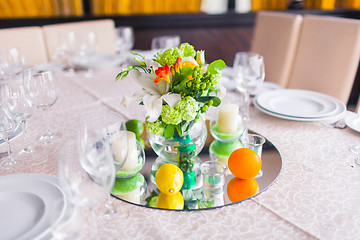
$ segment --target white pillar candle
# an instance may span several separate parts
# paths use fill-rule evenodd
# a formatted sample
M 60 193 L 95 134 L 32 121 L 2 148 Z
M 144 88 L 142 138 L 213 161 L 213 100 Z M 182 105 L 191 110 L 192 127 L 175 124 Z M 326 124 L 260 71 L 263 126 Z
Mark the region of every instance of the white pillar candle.
M 230 103 L 226 103 L 221 105 L 218 112 L 218 130 L 219 132 L 228 134 L 237 132 L 238 128 L 238 119 L 239 109 L 237 105 L 235 104 Z
M 138 166 L 139 162 L 138 155 L 137 151 L 136 136 L 133 132 L 127 131 L 127 136 L 128 144 L 126 144 L 126 139 L 123 134 L 126 134 L 123 132 L 119 132 L 118 134 L 114 135 L 112 140 L 112 144 L 115 160 L 119 162 L 123 162 L 126 159 L 126 160 L 121 170 L 126 171 L 132 170 L 136 168 Z M 126 153 L 127 153 L 127 157 L 126 157 Z M 127 145 L 127 150 L 126 148 Z

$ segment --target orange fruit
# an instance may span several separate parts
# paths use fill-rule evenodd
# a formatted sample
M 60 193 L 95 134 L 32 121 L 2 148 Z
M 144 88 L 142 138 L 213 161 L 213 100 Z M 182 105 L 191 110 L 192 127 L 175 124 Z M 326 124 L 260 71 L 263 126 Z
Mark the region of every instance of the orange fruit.
M 255 151 L 247 148 L 238 148 L 231 153 L 228 159 L 228 167 L 232 174 L 241 179 L 250 179 L 256 177 L 260 170 L 262 165 L 262 161 L 258 155 Z
M 196 66 L 193 62 L 189 61 L 183 61 L 181 65 L 181 67 L 188 67 L 192 69 L 194 69 Z
M 258 193 L 259 191 L 259 186 L 257 182 L 253 179 L 240 179 L 236 177 L 233 177 L 229 182 L 227 186 L 227 194 L 231 202 L 237 202 L 248 198 Z

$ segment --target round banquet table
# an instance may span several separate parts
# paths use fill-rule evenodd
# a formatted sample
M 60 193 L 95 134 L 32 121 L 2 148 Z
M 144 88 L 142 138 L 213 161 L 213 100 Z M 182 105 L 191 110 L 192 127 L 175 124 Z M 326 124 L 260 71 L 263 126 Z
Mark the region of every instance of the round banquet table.
M 195 211 L 173 211 L 154 209 L 134 205 L 115 199 L 116 206 L 119 210 L 118 216 L 106 223 L 99 221 L 100 239 L 107 239 L 101 236 L 101 231 L 109 231 L 113 237 L 120 239 L 358 239 L 360 235 L 360 167 L 354 163 L 355 155 L 349 151 L 349 146 L 360 143 L 360 133 L 348 128 L 342 130 L 326 127 L 322 122 L 302 122 L 279 119 L 265 114 L 251 106 L 251 116 L 250 129 L 263 135 L 276 146 L 282 157 L 282 170 L 275 183 L 265 191 L 255 197 L 237 204 L 214 209 Z M 145 111 L 135 103 L 125 107 L 120 104 L 124 94 L 130 95 L 140 89 L 136 82 L 126 79 L 115 83 L 115 77 L 120 68 L 96 69 L 94 78 L 88 79 L 83 76 L 84 72 L 78 72 L 76 77 L 68 78 L 61 72 L 56 72 L 61 91 L 57 102 L 49 109 L 50 129 L 62 135 L 61 140 L 40 146 L 42 149 L 10 170 L 0 169 L 0 175 L 20 173 L 40 173 L 56 176 L 58 155 L 63 143 L 75 137 L 75 133 L 81 114 L 98 113 L 111 109 L 121 113 L 126 118 L 136 118 L 144 121 Z M 45 132 L 45 114 L 38 110 L 28 121 L 29 133 L 29 143 L 36 147 L 41 145 L 37 140 L 40 135 Z M 22 147 L 22 137 L 20 136 L 11 141 L 14 153 Z M 88 239 L 89 230 L 86 226 L 79 239 Z M 343 117 L 355 114 L 347 111 Z M 3 143 L 0 148 L 4 151 L 5 147 Z M 98 211 L 102 211 L 101 206 Z

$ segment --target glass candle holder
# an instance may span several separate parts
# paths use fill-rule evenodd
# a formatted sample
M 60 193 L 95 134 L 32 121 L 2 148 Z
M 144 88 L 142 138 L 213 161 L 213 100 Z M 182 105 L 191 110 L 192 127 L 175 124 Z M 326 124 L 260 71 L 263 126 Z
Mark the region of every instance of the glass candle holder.
M 247 135 L 241 138 L 242 143 L 245 148 L 248 148 L 254 150 L 259 156 L 261 159 L 263 145 L 266 141 L 266 140 L 263 136 L 256 134 L 247 134 Z
M 200 208 L 206 208 L 220 206 L 224 205 L 224 190 L 223 190 L 225 182 L 225 175 L 227 168 L 226 164 L 222 162 L 218 161 L 208 161 L 201 164 L 200 168 L 203 175 L 203 194 L 202 198 L 200 202 Z
M 245 148 L 248 148 L 254 150 L 258 155 L 261 159 L 263 145 L 265 144 L 266 140 L 263 136 L 256 134 L 246 134 L 246 136 L 243 136 L 241 139 L 242 143 Z M 260 168 L 259 174 L 254 178 L 258 178 L 262 176 L 263 174 L 263 172 Z
M 239 108 L 237 104 L 231 103 L 224 103 L 218 108 L 214 118 L 210 122 L 210 131 L 213 137 L 217 140 L 224 142 L 231 142 L 238 139 L 242 135 L 244 131 L 244 126 L 242 118 L 239 112 Z
M 225 183 L 225 174 L 227 169 L 227 165 L 222 162 L 218 161 L 208 161 L 201 164 L 200 169 L 203 175 L 203 191 L 206 193 L 222 191 Z

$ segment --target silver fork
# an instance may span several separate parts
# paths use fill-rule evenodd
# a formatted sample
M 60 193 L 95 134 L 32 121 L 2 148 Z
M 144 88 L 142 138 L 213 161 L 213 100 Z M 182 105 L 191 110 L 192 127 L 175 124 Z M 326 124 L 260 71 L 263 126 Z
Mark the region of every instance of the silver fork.
M 344 119 L 340 119 L 332 123 L 325 125 L 331 128 L 345 129 L 347 126 Z

